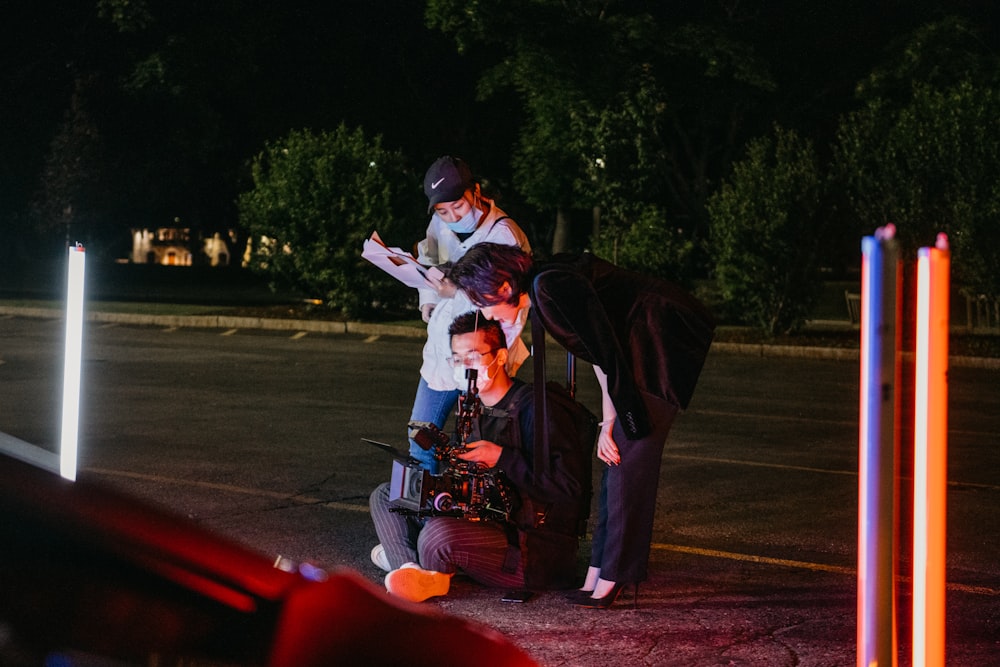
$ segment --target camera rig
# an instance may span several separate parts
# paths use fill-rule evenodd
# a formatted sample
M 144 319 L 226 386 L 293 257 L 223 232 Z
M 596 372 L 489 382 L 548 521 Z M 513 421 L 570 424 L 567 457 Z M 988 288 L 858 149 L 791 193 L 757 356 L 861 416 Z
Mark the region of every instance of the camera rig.
M 450 516 L 476 521 L 484 520 L 505 521 L 509 518 L 512 507 L 510 492 L 503 478 L 481 463 L 462 460 L 458 455 L 465 451 L 476 420 L 481 413 L 482 404 L 478 394 L 476 369 L 466 369 L 467 391 L 460 396 L 454 436 L 442 431 L 435 424 L 428 422 L 412 422 L 408 424 L 410 438 L 425 450 L 433 450 L 434 459 L 443 464 L 443 471 L 435 476 L 415 462 L 394 461 L 389 490 L 391 511 L 413 516 Z

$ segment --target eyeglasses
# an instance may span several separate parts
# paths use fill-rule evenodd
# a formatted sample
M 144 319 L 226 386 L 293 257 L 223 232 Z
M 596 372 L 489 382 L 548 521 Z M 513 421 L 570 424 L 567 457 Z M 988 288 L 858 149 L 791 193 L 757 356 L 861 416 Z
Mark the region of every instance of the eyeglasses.
M 451 367 L 470 366 L 478 366 L 482 360 L 484 356 L 495 353 L 500 348 L 495 348 L 485 352 L 471 351 L 462 356 L 454 354 L 447 358 L 447 362 Z

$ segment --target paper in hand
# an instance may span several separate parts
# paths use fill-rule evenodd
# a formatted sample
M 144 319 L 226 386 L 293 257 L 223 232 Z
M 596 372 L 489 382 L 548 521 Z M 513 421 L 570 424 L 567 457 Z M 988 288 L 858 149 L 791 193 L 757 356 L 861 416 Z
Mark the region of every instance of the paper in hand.
M 427 288 L 427 274 L 428 268 L 418 263 L 416 259 L 409 253 L 397 247 L 387 247 L 379 237 L 377 232 L 373 232 L 370 238 L 364 241 L 362 257 L 366 259 L 388 273 L 407 286 L 418 288 Z

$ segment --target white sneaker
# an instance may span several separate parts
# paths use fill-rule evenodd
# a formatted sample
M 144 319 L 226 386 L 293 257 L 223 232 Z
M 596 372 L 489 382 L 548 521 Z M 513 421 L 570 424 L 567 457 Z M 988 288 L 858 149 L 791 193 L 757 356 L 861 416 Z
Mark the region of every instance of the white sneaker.
M 449 592 L 451 576 L 440 572 L 425 570 L 414 563 L 407 563 L 399 569 L 390 572 L 385 578 L 385 584 L 388 592 L 398 597 L 414 602 L 420 602 L 432 597 L 445 595 Z
M 384 571 L 389 572 L 392 570 L 383 546 L 380 542 L 371 551 L 371 560 L 375 565 Z

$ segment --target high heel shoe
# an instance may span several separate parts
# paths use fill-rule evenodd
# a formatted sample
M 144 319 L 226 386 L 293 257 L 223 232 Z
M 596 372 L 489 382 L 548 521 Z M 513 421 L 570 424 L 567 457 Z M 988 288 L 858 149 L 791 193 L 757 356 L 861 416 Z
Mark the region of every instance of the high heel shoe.
M 569 602 L 575 605 L 589 600 L 593 600 L 592 596 L 593 590 L 574 589 L 565 593 L 564 594 L 564 598 Z
M 571 601 L 574 605 L 584 608 L 595 609 L 608 609 L 616 601 L 626 584 L 620 583 L 615 583 L 611 590 L 604 596 L 600 598 L 595 598 L 590 595 L 591 591 L 575 591 L 579 594 L 574 596 Z M 633 609 L 637 607 L 637 599 L 638 583 L 634 584 L 632 605 Z

